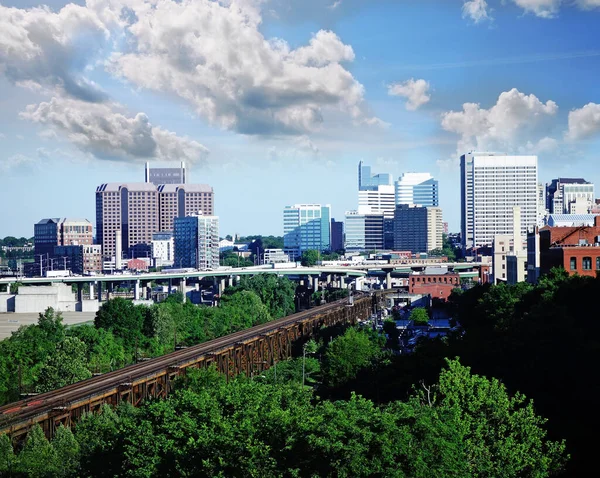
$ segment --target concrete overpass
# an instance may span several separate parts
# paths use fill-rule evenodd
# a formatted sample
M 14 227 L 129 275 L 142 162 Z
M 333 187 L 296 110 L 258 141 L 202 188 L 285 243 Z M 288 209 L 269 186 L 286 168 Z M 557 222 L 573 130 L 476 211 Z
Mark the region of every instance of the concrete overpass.
M 101 302 L 106 296 L 102 289 L 112 292 L 115 285 L 125 282 L 133 284 L 133 300 L 148 299 L 148 284 L 152 282 L 168 282 L 170 292 L 175 284 L 184 292 L 188 291 L 187 280 L 212 279 L 216 290 L 222 294 L 226 286 L 233 286 L 241 277 L 266 273 L 294 278 L 317 291 L 320 281 L 338 288 L 354 286 L 358 290 L 362 290 L 362 279 L 366 276 L 367 272 L 337 267 L 318 267 L 274 267 L 227 268 L 203 271 L 182 269 L 163 272 L 114 274 L 85 276 L 19 278 L 0 278 L 0 290 L 6 289 L 6 292 L 0 292 L 0 312 L 30 312 L 41 311 L 51 306 L 57 310 L 89 312 L 97 310 L 98 304 L 91 304 L 95 296 L 97 302 Z M 68 286 L 77 285 L 78 290 L 76 299 L 69 298 L 70 288 L 56 287 L 62 285 Z M 25 303 L 26 300 L 41 303 L 32 308 L 19 308 L 15 302 Z M 40 287 L 21 287 L 18 294 L 10 294 L 11 284 L 16 284 Z M 83 284 L 89 284 L 89 299 L 84 301 Z M 42 303 L 45 299 L 35 295 L 50 296 L 58 295 L 56 299 L 46 300 L 47 304 Z M 57 305 L 60 301 L 66 306 L 62 309 Z

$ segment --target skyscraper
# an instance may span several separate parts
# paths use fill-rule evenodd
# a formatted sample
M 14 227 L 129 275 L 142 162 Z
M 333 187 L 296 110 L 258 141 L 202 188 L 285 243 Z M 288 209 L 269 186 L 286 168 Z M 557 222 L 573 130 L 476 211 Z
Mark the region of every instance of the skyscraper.
M 158 186 L 159 213 L 159 226 L 161 231 L 173 231 L 173 219 L 176 217 L 184 217 L 200 211 L 205 215 L 209 216 L 214 214 L 214 192 L 211 186 L 204 184 L 162 184 Z
M 403 173 L 395 184 L 395 204 L 415 204 L 423 206 L 432 206 L 436 207 L 439 205 L 438 186 L 438 181 L 433 178 L 430 173 Z
M 151 168 L 149 162 L 146 162 L 145 169 L 145 182 L 155 184 L 153 185 L 170 184 L 187 184 L 187 177 L 185 163 L 181 162 L 179 167 L 173 167 Z
M 536 225 L 538 213 L 537 178 L 537 156 L 510 156 L 505 154 L 472 152 L 461 156 L 461 236 L 464 249 L 483 246 L 490 246 L 496 234 L 511 234 L 513 230 L 513 206 L 519 206 L 521 213 L 521 236 L 526 237 L 528 228 Z
M 400 204 L 396 207 L 394 225 L 395 225 L 394 242 L 394 249 L 401 251 L 410 251 L 414 253 L 427 253 L 433 250 L 442 248 L 443 221 L 441 208 L 435 207 L 426 207 L 415 205 Z
M 199 214 L 194 214 L 186 217 L 178 217 L 174 219 L 174 266 L 177 268 L 193 268 L 203 270 L 219 268 L 219 236 L 218 217 Z
M 345 252 L 357 252 L 379 250 L 384 250 L 384 215 L 381 213 L 375 213 L 363 210 L 355 211 L 347 211 L 345 217 L 345 227 L 346 231 L 345 238 Z
M 358 167 L 358 189 L 363 191 L 366 190 L 375 190 L 377 186 L 386 185 L 392 185 L 392 176 L 388 173 L 383 173 L 372 175 L 370 166 L 366 165 L 360 160 Z
M 35 255 L 46 254 L 52 257 L 54 254 L 54 247 L 58 246 L 81 245 L 91 245 L 93 242 L 93 231 L 92 224 L 86 219 L 56 218 L 47 218 L 41 220 L 34 225 L 34 239 Z
M 320 251 L 329 250 L 331 246 L 331 234 L 330 227 L 331 209 L 330 205 L 310 204 L 297 204 L 292 206 L 286 206 L 283 211 L 284 241 L 284 246 L 285 252 L 289 254 L 291 259 L 295 259 L 301 256 L 303 251 L 308 250 L 318 250 Z
M 342 250 L 344 247 L 344 242 L 343 238 L 344 236 L 343 229 L 344 223 L 341 221 L 336 221 L 333 217 L 331 220 L 331 250 L 334 251 Z
M 546 207 L 550 214 L 584 214 L 588 213 L 595 201 L 594 190 L 594 184 L 582 178 L 560 178 L 551 180 L 546 186 Z M 586 210 L 577 210 L 578 207 Z

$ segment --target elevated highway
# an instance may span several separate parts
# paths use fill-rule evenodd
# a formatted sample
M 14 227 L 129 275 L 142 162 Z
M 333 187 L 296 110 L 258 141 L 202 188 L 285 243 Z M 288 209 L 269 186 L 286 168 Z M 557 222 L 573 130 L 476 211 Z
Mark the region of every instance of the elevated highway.
M 352 324 L 369 317 L 372 311 L 372 296 L 359 293 L 352 297 L 292 315 L 195 346 L 179 350 L 167 355 L 107 373 L 46 393 L 0 407 L 0 434 L 5 433 L 17 440 L 22 439 L 33 425 L 40 424 L 47 437 L 52 437 L 59 425 L 69 426 L 81 418 L 84 414 L 97 411 L 104 403 L 115 405 L 127 401 L 136 407 L 149 397 L 166 397 L 172 389 L 173 381 L 179 376 L 185 375 L 189 369 L 207 367 L 214 364 L 219 371 L 229 377 L 243 374 L 250 376 L 267 368 L 279 361 L 292 356 L 293 346 L 296 341 L 306 340 L 322 327 L 345 323 Z

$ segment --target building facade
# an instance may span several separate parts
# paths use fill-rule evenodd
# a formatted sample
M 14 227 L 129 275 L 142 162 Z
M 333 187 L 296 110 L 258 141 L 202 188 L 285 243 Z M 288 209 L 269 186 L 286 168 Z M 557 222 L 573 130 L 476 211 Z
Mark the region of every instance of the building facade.
M 59 218 L 49 218 L 41 220 L 34 225 L 34 255 L 46 255 L 51 258 L 54 253 L 54 247 L 58 246 L 77 245 L 91 245 L 93 242 L 93 228 L 91 223 L 85 219 Z
M 174 246 L 175 250 L 174 261 L 174 267 L 179 268 L 193 268 L 202 270 L 217 269 L 219 265 L 219 221 L 217 216 L 210 216 L 198 214 L 185 217 L 178 217 L 174 219 Z
M 263 255 L 263 264 L 285 263 L 289 262 L 289 256 L 281 249 L 265 249 Z
M 145 170 L 145 182 L 154 184 L 155 186 L 166 184 L 187 184 L 187 173 L 185 165 L 185 162 L 181 162 L 179 167 L 164 167 L 160 168 L 150 167 L 150 163 L 146 161 Z
M 371 251 L 380 251 L 384 249 L 384 215 L 381 213 L 371 213 L 367 211 L 347 211 L 345 217 L 345 253 Z
M 458 273 L 452 272 L 448 272 L 446 268 L 427 267 L 424 272 L 413 272 L 409 274 L 409 294 L 416 294 L 430 295 L 432 299 L 437 299 L 442 301 L 446 301 L 454 289 L 460 287 L 460 277 Z
M 512 156 L 495 153 L 473 153 L 464 154 L 461 158 L 461 234 L 463 249 L 470 249 L 492 245 L 494 236 L 512 233 L 512 215 L 514 206 L 519 206 L 521 211 L 521 236 L 526 238 L 527 230 L 537 225 L 538 217 L 537 156 Z
M 331 222 L 331 251 L 337 251 L 344 249 L 344 221 L 336 221 L 332 217 Z
M 359 191 L 376 190 L 378 186 L 392 185 L 392 179 L 391 174 L 387 173 L 382 173 L 374 175 L 371 172 L 371 167 L 367 165 L 360 161 L 358 165 L 358 187 Z
M 158 232 L 152 235 L 152 257 L 155 267 L 171 267 L 174 263 L 174 243 L 173 232 L 169 231 Z
M 159 210 L 159 227 L 161 231 L 173 231 L 173 219 L 176 217 L 184 217 L 200 211 L 205 215 L 214 215 L 214 193 L 213 188 L 208 185 L 202 184 L 164 184 L 157 187 L 158 192 Z
M 100 245 L 88 244 L 86 245 L 78 245 L 56 246 L 54 249 L 54 257 L 56 261 L 56 265 L 55 270 L 69 270 L 76 274 L 82 275 L 91 272 L 102 272 L 102 251 Z
M 409 250 L 414 253 L 427 253 L 435 249 L 441 249 L 443 244 L 443 227 L 442 212 L 440 208 L 436 207 L 426 207 L 415 205 L 400 204 L 396 206 L 394 222 L 394 249 L 399 250 Z
M 595 202 L 595 197 L 594 184 L 582 178 L 556 178 L 546 185 L 546 207 L 550 214 L 588 214 Z
M 439 202 L 438 181 L 433 178 L 430 173 L 404 173 L 395 184 L 395 204 L 416 204 L 422 206 L 430 206 L 435 207 L 439 206 Z
M 305 250 L 316 250 L 323 251 L 331 249 L 331 205 L 309 204 L 297 204 L 292 206 L 286 206 L 283 211 L 284 249 L 291 259 L 294 260 L 300 257 Z

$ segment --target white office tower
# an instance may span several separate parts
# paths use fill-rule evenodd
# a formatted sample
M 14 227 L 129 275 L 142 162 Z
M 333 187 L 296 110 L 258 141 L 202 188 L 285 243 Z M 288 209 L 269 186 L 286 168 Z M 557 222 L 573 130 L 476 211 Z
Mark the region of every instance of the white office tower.
M 384 213 L 372 213 L 368 208 L 364 208 L 357 211 L 347 211 L 345 215 L 345 248 L 346 252 L 380 251 L 384 248 Z
M 464 249 L 493 245 L 495 235 L 510 235 L 513 231 L 513 207 L 518 206 L 521 212 L 520 231 L 522 237 L 526 237 L 528 228 L 536 226 L 538 218 L 537 156 L 511 156 L 500 153 L 484 153 L 472 152 L 461 156 L 461 236 Z
M 325 251 L 330 249 L 330 231 L 331 209 L 331 205 L 309 204 L 298 204 L 291 206 L 286 206 L 283 211 L 284 241 L 284 249 L 286 254 L 293 260 L 299 259 L 304 251 L 309 250 Z
M 438 181 L 433 178 L 430 173 L 403 173 L 395 184 L 395 204 L 414 204 L 427 207 L 436 207 L 439 205 L 438 186 Z
M 361 211 L 368 211 L 374 214 L 383 214 L 386 219 L 394 219 L 395 201 L 395 195 L 394 186 L 390 184 L 391 185 L 378 185 L 370 190 L 358 190 L 358 206 Z

